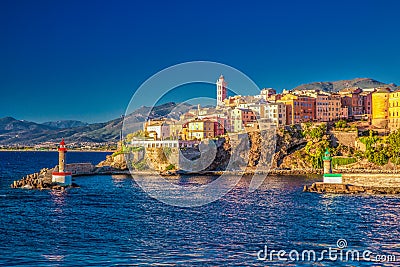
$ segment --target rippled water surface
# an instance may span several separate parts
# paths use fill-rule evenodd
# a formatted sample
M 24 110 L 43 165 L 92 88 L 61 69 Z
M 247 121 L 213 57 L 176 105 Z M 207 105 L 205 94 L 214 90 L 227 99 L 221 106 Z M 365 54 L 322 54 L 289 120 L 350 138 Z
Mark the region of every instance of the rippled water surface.
M 147 196 L 130 176 L 96 176 L 75 178 L 81 188 L 61 193 L 56 191 L 34 191 L 8 188 L 12 181 L 43 167 L 54 167 L 57 163 L 57 154 L 50 152 L 0 152 L 0 266 L 73 266 L 80 265 L 103 266 L 149 265 L 160 266 L 269 266 L 273 265 L 292 266 L 300 265 L 335 266 L 397 266 L 400 262 L 400 198 L 395 196 L 341 195 L 321 195 L 301 192 L 303 184 L 310 184 L 319 178 L 299 176 L 268 177 L 260 189 L 252 193 L 248 193 L 249 177 L 244 177 L 234 189 L 221 199 L 205 206 L 193 208 L 181 208 L 169 206 Z M 257 260 L 257 252 L 265 247 L 276 250 L 321 250 L 336 247 L 336 241 L 341 238 L 347 240 L 348 249 L 369 250 L 376 254 L 397 256 L 397 262 L 386 263 L 325 261 L 315 263 L 309 262 L 261 261 Z M 105 158 L 105 153 L 79 153 L 68 153 L 68 162 L 91 162 L 96 163 Z M 177 183 L 192 186 L 207 182 L 211 178 L 198 176 L 177 178 Z

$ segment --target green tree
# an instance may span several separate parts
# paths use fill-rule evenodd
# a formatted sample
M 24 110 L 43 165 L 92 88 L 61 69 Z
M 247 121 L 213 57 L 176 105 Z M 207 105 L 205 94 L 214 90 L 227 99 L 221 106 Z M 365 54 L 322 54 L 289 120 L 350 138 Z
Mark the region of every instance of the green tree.
M 322 168 L 323 166 L 323 156 L 327 148 L 328 150 L 329 148 L 329 143 L 326 139 L 317 143 L 312 142 L 314 141 L 309 141 L 305 147 L 305 151 L 309 157 L 309 161 L 310 160 L 313 167 L 314 168 Z
M 315 127 L 311 129 L 307 129 L 305 132 L 305 136 L 316 141 L 321 141 L 326 132 L 326 124 L 322 124 L 320 125 Z
M 340 120 L 336 122 L 335 125 L 336 128 L 346 128 L 347 126 L 347 121 L 345 120 Z
M 400 129 L 398 129 L 398 130 L 390 134 L 389 135 L 387 139 L 388 151 L 388 155 L 394 164 L 396 164 L 396 165 L 400 163 Z

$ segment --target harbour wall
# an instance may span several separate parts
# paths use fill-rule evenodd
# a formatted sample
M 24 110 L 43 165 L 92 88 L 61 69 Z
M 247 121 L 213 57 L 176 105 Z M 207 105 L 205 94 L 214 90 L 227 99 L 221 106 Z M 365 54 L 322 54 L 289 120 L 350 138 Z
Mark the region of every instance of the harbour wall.
M 384 187 L 400 187 L 400 174 L 378 173 L 346 173 L 342 174 L 343 184 L 349 184 L 357 186 L 361 186 Z

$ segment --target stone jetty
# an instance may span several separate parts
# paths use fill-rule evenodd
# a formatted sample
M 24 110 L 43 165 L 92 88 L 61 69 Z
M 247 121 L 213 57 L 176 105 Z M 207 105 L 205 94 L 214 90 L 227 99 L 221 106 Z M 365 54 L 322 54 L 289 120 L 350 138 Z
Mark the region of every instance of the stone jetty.
M 38 190 L 47 189 L 63 190 L 67 187 L 52 182 L 52 173 L 54 169 L 44 168 L 37 172 L 32 174 L 28 174 L 28 175 L 19 180 L 14 181 L 11 185 L 11 188 L 36 189 L 40 189 Z M 78 187 L 77 185 L 73 183 L 70 187 Z
M 400 187 L 395 187 L 373 186 L 355 185 L 345 184 L 341 183 L 341 184 L 317 182 L 309 186 L 305 185 L 303 191 L 304 192 L 321 193 L 344 194 L 363 194 L 361 193 L 368 194 L 400 194 Z

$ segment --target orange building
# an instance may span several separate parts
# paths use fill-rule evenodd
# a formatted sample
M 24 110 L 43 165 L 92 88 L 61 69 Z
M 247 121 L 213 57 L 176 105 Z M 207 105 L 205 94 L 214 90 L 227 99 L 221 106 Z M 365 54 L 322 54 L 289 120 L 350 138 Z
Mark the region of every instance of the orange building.
M 229 107 L 234 108 L 245 102 L 243 99 L 243 97 L 239 95 L 235 95 L 237 96 L 231 96 L 224 100 L 224 103 L 225 107 Z
M 312 97 L 295 95 L 293 93 L 289 93 L 283 95 L 281 99 L 276 102 L 280 102 L 285 103 L 286 107 L 286 123 L 287 125 L 300 123 L 315 120 L 316 106 L 316 99 Z

